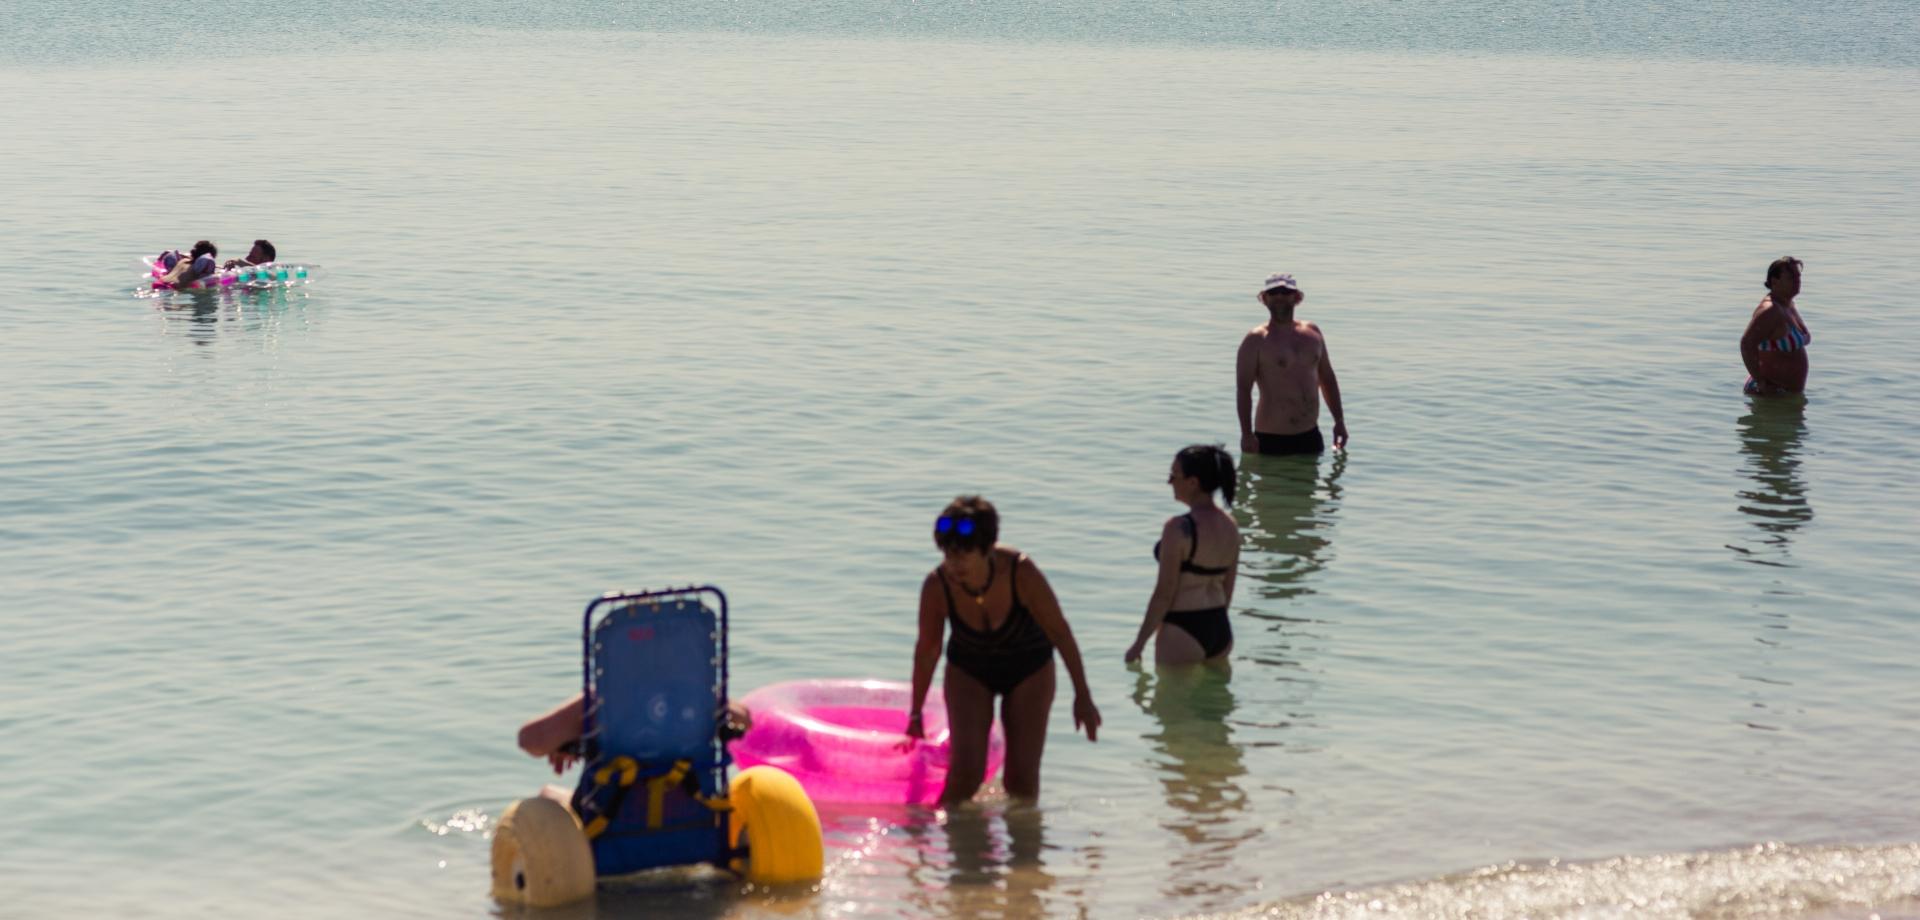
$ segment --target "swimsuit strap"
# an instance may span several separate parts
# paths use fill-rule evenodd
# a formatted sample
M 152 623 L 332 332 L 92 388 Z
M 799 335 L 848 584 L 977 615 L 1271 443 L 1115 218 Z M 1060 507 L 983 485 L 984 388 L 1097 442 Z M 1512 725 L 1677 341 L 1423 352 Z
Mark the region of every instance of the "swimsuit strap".
M 1010 567 L 1009 584 L 1011 601 L 1008 620 L 1012 619 L 1014 612 L 1023 609 L 1017 593 L 1017 579 L 1019 562 L 1024 558 L 1023 554 L 1017 554 Z
M 1024 554 L 1016 554 L 1010 567 L 1009 584 L 1011 602 L 1007 618 L 994 634 L 997 643 L 1008 649 L 1031 649 L 1041 647 L 1052 650 L 1051 640 L 1018 596 L 1017 577 L 1020 562 L 1026 558 Z
M 951 590 L 944 575 L 936 572 L 936 577 L 942 588 L 949 610 L 949 619 L 958 623 L 957 611 Z
M 1195 563 L 1194 559 L 1197 553 L 1197 545 L 1198 541 L 1197 524 L 1193 517 L 1193 512 L 1189 513 L 1183 517 L 1183 522 L 1190 535 L 1190 548 L 1188 557 L 1182 564 L 1181 568 L 1183 572 L 1211 576 L 1224 575 L 1229 571 L 1229 567 L 1202 566 Z

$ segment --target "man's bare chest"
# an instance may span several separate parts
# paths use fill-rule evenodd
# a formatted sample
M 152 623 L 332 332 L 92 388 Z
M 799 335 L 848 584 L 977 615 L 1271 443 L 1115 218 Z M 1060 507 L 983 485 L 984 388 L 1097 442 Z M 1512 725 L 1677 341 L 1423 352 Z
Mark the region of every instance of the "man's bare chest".
M 1262 343 L 1258 353 L 1262 365 L 1281 371 L 1315 366 L 1319 359 L 1320 349 L 1317 341 L 1303 336 L 1289 336 L 1284 338 L 1268 339 Z

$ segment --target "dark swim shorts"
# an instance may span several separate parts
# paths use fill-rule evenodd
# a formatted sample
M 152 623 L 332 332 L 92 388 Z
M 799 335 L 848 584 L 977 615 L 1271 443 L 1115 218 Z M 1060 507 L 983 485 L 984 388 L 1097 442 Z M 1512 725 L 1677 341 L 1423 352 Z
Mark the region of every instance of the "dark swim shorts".
M 1255 432 L 1258 443 L 1258 452 L 1263 455 L 1318 454 L 1325 452 L 1325 445 L 1320 429 L 1317 427 L 1297 434 L 1275 434 L 1263 432 Z

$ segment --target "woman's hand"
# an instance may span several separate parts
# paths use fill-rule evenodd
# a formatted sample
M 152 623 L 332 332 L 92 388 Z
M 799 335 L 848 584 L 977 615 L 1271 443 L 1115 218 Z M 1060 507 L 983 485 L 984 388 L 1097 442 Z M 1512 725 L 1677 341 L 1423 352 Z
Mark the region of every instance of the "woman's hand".
M 1128 648 L 1125 653 L 1123 659 L 1124 663 L 1131 664 L 1139 661 L 1142 657 L 1145 645 L 1144 641 L 1136 641 L 1133 645 Z
M 1097 741 L 1097 730 L 1101 723 L 1101 718 L 1097 709 L 1088 696 L 1076 696 L 1073 705 L 1073 713 L 1076 730 L 1084 729 L 1090 741 Z
M 924 741 L 925 734 L 920 713 L 911 713 L 904 731 L 905 739 L 893 746 L 895 751 L 904 753 L 913 749 L 917 743 Z
M 564 751 L 556 751 L 549 754 L 547 758 L 556 775 L 561 775 L 579 760 L 578 755 Z

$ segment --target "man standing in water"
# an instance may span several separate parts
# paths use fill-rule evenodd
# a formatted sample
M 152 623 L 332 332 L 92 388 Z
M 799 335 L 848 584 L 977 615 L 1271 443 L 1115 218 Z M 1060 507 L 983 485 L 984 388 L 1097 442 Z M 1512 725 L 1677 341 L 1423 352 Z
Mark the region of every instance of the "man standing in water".
M 1236 376 L 1236 398 L 1243 454 L 1321 454 L 1326 448 L 1318 424 L 1321 393 L 1334 420 L 1333 439 L 1335 449 L 1343 449 L 1348 439 L 1339 388 L 1322 333 L 1315 324 L 1294 319 L 1294 311 L 1305 297 L 1290 274 L 1274 274 L 1266 280 L 1258 297 L 1270 312 L 1270 321 L 1249 331 L 1238 349 Z M 1258 408 L 1254 408 L 1253 389 L 1259 385 Z

